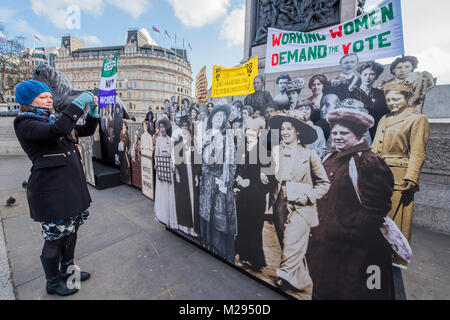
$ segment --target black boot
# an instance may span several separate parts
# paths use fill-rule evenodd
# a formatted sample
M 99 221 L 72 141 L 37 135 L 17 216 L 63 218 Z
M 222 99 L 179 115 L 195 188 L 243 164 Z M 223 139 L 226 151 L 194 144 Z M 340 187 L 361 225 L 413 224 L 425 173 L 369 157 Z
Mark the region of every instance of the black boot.
M 61 276 L 64 280 L 67 280 L 70 276 L 74 274 L 75 270 L 72 271 L 74 272 L 68 273 L 67 274 L 67 270 L 69 266 L 74 265 L 73 260 L 74 259 L 72 259 L 65 261 L 61 261 L 61 266 L 60 270 Z M 80 271 L 80 281 L 84 281 L 89 279 L 90 277 L 90 273 L 82 271 Z
M 66 284 L 66 282 L 60 275 L 58 267 L 59 265 L 59 257 L 48 258 L 41 256 L 41 262 L 43 266 L 47 282 L 46 283 L 46 290 L 48 294 L 55 294 L 62 296 L 66 296 L 71 295 L 77 292 L 78 290 L 77 288 L 69 289 Z

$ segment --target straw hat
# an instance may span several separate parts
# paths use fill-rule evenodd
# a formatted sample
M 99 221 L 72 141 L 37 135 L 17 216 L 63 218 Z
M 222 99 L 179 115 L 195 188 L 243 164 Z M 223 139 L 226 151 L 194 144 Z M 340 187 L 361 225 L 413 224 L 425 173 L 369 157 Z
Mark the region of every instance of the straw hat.
M 310 144 L 317 140 L 317 133 L 315 129 L 311 126 L 302 120 L 303 118 L 303 113 L 296 110 L 289 110 L 286 112 L 280 112 L 273 116 L 269 120 L 269 124 L 271 129 L 280 129 L 283 122 L 290 122 L 296 129 L 299 134 L 300 139 L 302 144 Z

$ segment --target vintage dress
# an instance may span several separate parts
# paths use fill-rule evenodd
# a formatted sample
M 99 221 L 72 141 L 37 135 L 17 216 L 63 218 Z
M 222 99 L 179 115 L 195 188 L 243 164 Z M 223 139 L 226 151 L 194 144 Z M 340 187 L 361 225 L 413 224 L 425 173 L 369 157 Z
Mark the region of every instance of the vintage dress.
M 132 185 L 133 185 L 139 188 L 142 188 L 142 183 L 141 162 L 141 142 L 138 137 L 136 140 L 132 149 L 131 165 L 132 175 L 131 174 L 132 180 Z
M 199 210 L 201 229 L 201 243 L 205 248 L 222 257 L 231 263 L 235 263 L 235 254 L 234 241 L 237 234 L 237 224 L 235 198 L 232 191 L 237 165 L 236 150 L 231 138 L 227 143 L 226 134 L 221 137 L 205 139 L 203 154 L 202 173 L 200 186 Z M 214 153 L 221 149 L 224 157 L 223 163 L 217 163 L 213 161 L 214 157 Z M 220 179 L 221 177 L 224 181 L 226 192 L 220 191 L 216 179 Z M 230 161 L 225 161 L 227 158 L 227 154 L 231 157 Z M 219 138 L 223 141 L 214 141 Z
M 124 134 L 123 130 L 122 129 L 120 132 L 120 142 L 122 142 L 123 146 L 123 151 L 119 151 L 120 167 L 120 171 L 121 181 L 127 184 L 131 184 L 131 162 L 130 151 L 131 143 L 129 133 L 127 129 Z
M 31 218 L 35 221 L 43 222 L 59 220 L 78 216 L 90 206 L 91 200 L 78 150 L 76 150 L 75 145 L 67 136 L 74 128 L 80 137 L 93 135 L 99 120 L 87 115 L 85 124 L 81 126 L 76 124 L 83 112 L 78 106 L 71 104 L 63 110 L 60 117 L 52 124 L 45 119 L 20 115 L 14 119 L 14 127 L 16 135 L 23 149 L 32 163 L 31 174 L 28 180 L 27 195 Z
M 379 122 L 383 115 L 388 114 L 390 111 L 386 103 L 385 96 L 383 91 L 376 88 L 372 88 L 370 94 L 368 95 L 359 87 L 350 92 L 350 97 L 354 99 L 358 100 L 363 103 L 365 108 L 374 119 L 374 123 L 373 127 L 369 129 L 370 135 L 373 142 L 375 135 L 377 126 Z
M 236 254 L 239 254 L 241 260 L 249 261 L 253 269 L 258 269 L 266 266 L 263 248 L 263 240 L 262 235 L 265 218 L 266 200 L 266 195 L 269 191 L 270 185 L 264 185 L 261 181 L 261 164 L 259 160 L 258 147 L 257 143 L 250 151 L 246 150 L 245 155 L 245 162 L 238 164 L 236 175 L 244 179 L 250 179 L 250 185 L 244 188 L 236 183 L 234 187 L 239 190 L 236 194 L 236 208 L 237 216 L 238 234 L 235 240 L 235 248 Z M 256 164 L 250 164 L 250 154 L 255 155 Z
M 386 115 L 380 120 L 375 138 L 372 147 L 372 151 L 380 157 L 384 159 L 393 173 L 395 181 L 394 191 L 392 197 L 392 208 L 388 215 L 392 218 L 396 209 L 400 205 L 398 212 L 394 220 L 406 238 L 411 242 L 411 230 L 414 206 L 414 192 L 419 190 L 413 190 L 405 194 L 401 203 L 403 187 L 402 186 L 405 180 L 414 181 L 418 186 L 420 173 L 422 167 L 425 160 L 426 146 L 430 133 L 430 127 L 426 116 L 420 113 L 411 107 L 407 107 L 398 114 L 390 114 Z M 394 262 L 406 265 L 406 263 L 397 256 Z
M 292 148 L 288 148 L 283 144 L 272 148 L 272 156 L 275 163 L 275 176 L 271 178 L 276 184 L 274 191 L 275 202 L 273 207 L 275 228 L 282 250 L 282 257 L 280 265 L 276 272 L 278 277 L 288 281 L 291 285 L 299 290 L 309 290 L 312 284 L 305 258 L 311 228 L 318 225 L 318 216 L 315 202 L 327 193 L 330 184 L 327 175 L 319 157 L 315 151 L 308 149 L 300 144 L 296 144 Z M 287 196 L 289 184 L 301 185 L 308 188 L 297 192 L 296 197 L 299 192 L 305 194 L 308 199 L 305 205 L 294 203 L 294 209 L 288 209 L 289 202 Z
M 327 195 L 318 201 L 319 223 L 318 227 L 313 229 L 307 254 L 307 258 L 313 283 L 313 299 L 393 299 L 393 286 L 391 260 L 391 249 L 379 230 L 384 218 L 391 207 L 390 200 L 393 187 L 393 179 L 392 174 L 384 161 L 372 153 L 366 141 L 341 152 L 337 152 L 334 147 L 327 154 L 324 160 L 324 165 L 331 182 L 331 186 Z M 379 266 L 381 278 L 381 290 L 369 290 L 367 286 L 367 279 L 371 276 L 367 272 L 367 268 L 372 265 Z M 357 183 L 361 200 L 359 200 L 349 173 L 349 165 L 352 157 L 358 174 Z
M 170 183 L 166 182 L 160 180 L 156 173 L 155 198 L 155 216 L 156 220 L 164 224 L 168 227 L 174 229 L 178 229 L 178 226 L 176 210 L 174 188 L 173 179 L 173 175 Z M 156 139 L 155 156 L 159 156 L 172 157 L 173 143 L 170 137 L 161 135 Z M 156 168 L 157 173 L 161 168 Z M 171 170 L 173 170 L 173 164 L 171 164 Z M 154 163 L 157 163 L 156 159 Z
M 175 156 L 180 158 L 180 163 L 175 163 L 175 167 L 180 179 L 179 183 L 175 178 L 174 182 L 177 218 L 179 229 L 188 234 L 195 236 L 197 235 L 194 231 L 194 174 L 191 153 L 193 150 L 190 137 L 187 142 L 180 136 L 178 140 L 173 143 L 176 151 Z

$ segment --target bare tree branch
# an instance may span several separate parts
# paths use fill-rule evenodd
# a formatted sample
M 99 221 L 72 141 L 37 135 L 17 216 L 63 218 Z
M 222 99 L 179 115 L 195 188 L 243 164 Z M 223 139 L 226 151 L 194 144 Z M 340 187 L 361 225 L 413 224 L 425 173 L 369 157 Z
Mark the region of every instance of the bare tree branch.
M 25 80 L 31 79 L 33 69 L 31 57 L 24 53 L 24 36 L 17 36 L 13 39 L 9 39 L 4 26 L 0 23 L 0 30 L 4 36 L 0 36 L 0 80 L 1 85 L 0 90 L 0 101 L 5 102 L 5 96 L 12 92 L 16 86 L 16 85 Z

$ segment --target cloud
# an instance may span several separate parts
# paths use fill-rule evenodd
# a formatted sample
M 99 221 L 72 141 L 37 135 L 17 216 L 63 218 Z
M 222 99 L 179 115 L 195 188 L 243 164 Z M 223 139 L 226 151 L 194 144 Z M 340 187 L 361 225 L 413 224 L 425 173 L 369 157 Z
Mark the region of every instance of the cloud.
M 241 6 L 231 11 L 227 16 L 222 24 L 221 30 L 219 36 L 219 38 L 227 41 L 227 46 L 229 47 L 236 46 L 244 44 L 245 26 L 245 5 L 241 5 Z
M 64 29 L 66 28 L 66 22 L 68 18 L 67 7 L 72 4 L 70 1 L 64 0 L 60 1 L 54 0 L 30 0 L 32 9 L 34 13 L 38 16 L 47 16 L 50 20 L 57 28 Z
M 100 39 L 96 36 L 92 35 L 85 35 L 80 37 L 85 43 L 86 45 L 91 46 L 100 46 L 102 43 Z
M 450 54 L 446 51 L 439 47 L 431 47 L 415 55 L 419 61 L 417 71 L 427 71 L 431 73 L 433 77 L 437 77 L 437 84 L 446 84 L 450 83 L 450 65 L 446 62 L 450 61 Z
M 230 0 L 167 0 L 173 7 L 175 15 L 185 26 L 194 27 L 201 27 L 215 21 L 222 16 L 226 14 L 230 4 Z
M 421 0 L 401 0 L 402 10 L 403 28 L 405 47 L 405 55 L 417 56 L 419 63 L 417 71 L 428 71 L 435 77 L 437 77 L 437 84 L 446 84 L 450 83 L 450 65 L 446 62 L 450 61 L 450 38 L 445 34 L 448 27 L 448 12 L 450 9 L 450 1 L 446 0 L 433 0 L 431 5 L 427 5 Z M 367 8 L 380 4 L 381 0 L 369 0 L 365 3 Z M 391 58 L 376 60 L 384 64 L 389 64 L 395 59 Z M 424 19 L 424 17 L 434 17 L 431 19 Z
M 0 8 L 0 24 L 4 24 L 11 20 L 11 18 L 15 15 L 17 11 L 13 9 L 7 8 Z
M 108 0 L 109 3 L 124 11 L 130 15 L 135 19 L 138 19 L 140 15 L 146 11 L 150 5 L 149 1 L 147 0 Z
M 139 30 L 147 39 L 147 43 L 150 44 L 154 45 L 158 45 L 154 40 L 149 33 L 147 29 L 143 28 Z
M 150 0 L 71 0 L 30 0 L 33 12 L 38 16 L 47 16 L 55 26 L 60 29 L 66 29 L 69 16 L 68 9 L 69 6 L 74 5 L 79 8 L 80 13 L 86 13 L 94 17 L 99 17 L 103 15 L 105 6 L 110 5 L 115 6 L 136 19 L 149 8 Z
M 60 40 L 53 36 L 44 35 L 40 33 L 35 29 L 28 24 L 28 22 L 22 19 L 16 19 L 14 22 L 14 26 L 17 31 L 17 33 L 19 33 L 23 35 L 27 38 L 33 39 L 35 34 L 41 41 L 36 41 L 36 46 L 40 46 L 38 47 L 45 46 L 59 46 Z

